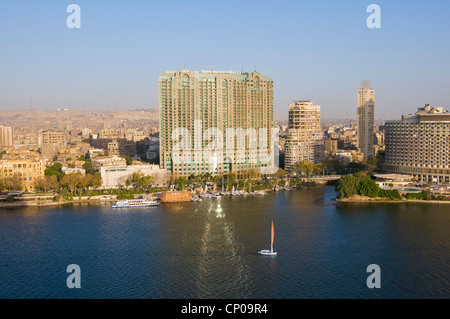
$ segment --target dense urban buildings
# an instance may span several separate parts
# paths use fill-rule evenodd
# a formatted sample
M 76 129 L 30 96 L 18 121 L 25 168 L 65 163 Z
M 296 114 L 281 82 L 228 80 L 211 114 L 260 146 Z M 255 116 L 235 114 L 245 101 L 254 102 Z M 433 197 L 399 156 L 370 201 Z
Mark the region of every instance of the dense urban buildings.
M 358 90 L 357 103 L 357 134 L 358 148 L 359 152 L 364 153 L 364 159 L 366 160 L 374 157 L 374 106 L 375 94 L 374 90 L 370 86 L 370 81 L 362 81 L 362 87 Z
M 420 182 L 437 183 L 450 182 L 450 114 L 441 107 L 433 107 L 427 104 L 424 108 L 419 108 L 415 114 L 405 115 L 398 121 L 387 121 L 385 125 L 385 162 L 384 169 L 388 172 L 414 175 Z
M 264 76 L 256 71 L 251 73 L 228 71 L 189 71 L 185 69 L 181 71 L 168 71 L 159 76 L 160 137 L 160 165 L 175 175 L 185 175 L 210 173 L 217 174 L 232 172 L 240 173 L 245 171 L 267 167 L 273 165 L 267 161 L 271 156 L 270 152 L 274 122 L 274 81 L 268 76 Z M 185 151 L 178 158 L 174 158 L 172 153 L 181 145 Z M 180 137 L 184 133 L 188 135 L 180 141 Z
M 144 175 L 152 173 L 154 186 L 163 185 L 168 179 L 165 173 L 160 171 L 157 165 L 148 165 L 148 161 L 154 164 L 159 162 L 159 132 L 157 114 L 157 109 L 119 110 L 112 112 L 108 110 L 100 111 L 60 109 L 56 111 L 36 110 L 13 110 L 0 112 L 0 123 L 8 123 L 8 127 L 0 126 L 0 159 L 1 163 L 0 182 L 0 192 L 6 193 L 14 190 L 33 191 L 50 190 L 55 181 L 48 175 L 57 172 L 51 169 L 56 163 L 58 178 L 57 183 L 63 182 L 62 177 L 66 175 L 102 176 L 107 179 L 103 186 L 109 188 L 123 187 L 123 173 L 120 180 L 113 177 L 114 173 L 102 174 L 101 170 L 125 167 L 127 180 L 133 172 L 133 167 L 138 166 Z M 43 174 L 46 169 L 50 170 L 49 174 Z
M 302 101 L 296 101 L 292 104 L 289 105 L 289 119 L 288 132 L 285 145 L 285 169 L 289 170 L 295 167 L 295 165 L 303 160 L 318 162 L 323 160 L 324 146 L 324 137 L 320 121 L 320 105 L 313 105 L 311 101 L 307 100 Z
M 0 124 L 0 147 L 12 147 L 13 145 L 13 136 L 12 129 L 11 127 L 1 126 Z

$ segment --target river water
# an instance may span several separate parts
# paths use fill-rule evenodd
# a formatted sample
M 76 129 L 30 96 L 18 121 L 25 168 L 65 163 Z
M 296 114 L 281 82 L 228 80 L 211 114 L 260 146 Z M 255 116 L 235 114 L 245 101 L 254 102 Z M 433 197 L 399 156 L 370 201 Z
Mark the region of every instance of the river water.
M 407 203 L 336 203 L 334 187 L 306 187 L 298 190 L 243 197 L 225 197 L 218 200 L 205 198 L 202 202 L 175 203 L 149 208 L 112 209 L 109 204 L 99 205 L 77 204 L 64 207 L 0 209 L 0 298 L 240 298 L 275 299 L 320 298 L 449 298 L 450 291 L 450 205 Z M 65 282 L 70 274 L 66 270 L 69 264 L 78 264 L 81 271 L 81 289 L 69 289 Z M 372 264 L 379 265 L 381 288 L 368 289 L 366 281 L 370 274 L 366 268 Z M 259 256 L 257 251 L 270 248 L 271 221 L 275 227 L 274 249 L 279 253 L 277 257 Z

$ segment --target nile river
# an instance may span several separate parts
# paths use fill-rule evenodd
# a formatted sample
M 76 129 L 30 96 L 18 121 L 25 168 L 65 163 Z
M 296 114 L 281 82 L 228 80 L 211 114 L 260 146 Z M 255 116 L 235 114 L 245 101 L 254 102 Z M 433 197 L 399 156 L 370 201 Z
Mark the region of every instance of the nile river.
M 450 294 L 450 205 L 407 203 L 336 203 L 334 187 L 311 187 L 298 190 L 243 197 L 229 197 L 146 208 L 112 209 L 109 204 L 99 205 L 80 204 L 64 207 L 0 209 L 0 298 L 259 298 L 448 298 Z M 81 289 L 69 289 L 65 282 L 70 274 L 65 271 L 69 264 L 78 264 L 81 270 Z M 366 269 L 369 264 L 378 264 L 381 270 L 381 288 L 369 289 L 365 283 L 369 274 Z M 259 256 L 257 251 L 269 248 L 271 220 L 275 226 L 274 248 L 279 254 L 275 257 Z

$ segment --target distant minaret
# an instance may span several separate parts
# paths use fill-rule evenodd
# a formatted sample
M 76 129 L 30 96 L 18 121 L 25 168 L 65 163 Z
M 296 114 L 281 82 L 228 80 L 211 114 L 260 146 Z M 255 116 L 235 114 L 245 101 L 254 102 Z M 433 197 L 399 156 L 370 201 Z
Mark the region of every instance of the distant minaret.
M 358 90 L 357 105 L 357 141 L 358 151 L 364 154 L 364 159 L 366 160 L 374 157 L 374 98 L 375 94 L 373 89 L 371 87 L 371 82 L 367 80 L 363 80 L 361 86 L 362 87 Z

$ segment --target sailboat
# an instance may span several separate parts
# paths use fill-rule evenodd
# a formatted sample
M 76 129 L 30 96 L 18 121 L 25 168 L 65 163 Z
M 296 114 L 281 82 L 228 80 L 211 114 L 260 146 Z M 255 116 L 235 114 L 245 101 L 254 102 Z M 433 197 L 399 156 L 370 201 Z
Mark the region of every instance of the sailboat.
M 272 220 L 271 237 L 271 249 L 269 250 L 262 250 L 258 252 L 261 255 L 272 256 L 276 256 L 277 254 L 277 252 L 273 250 L 274 234 L 274 227 L 273 222 Z

